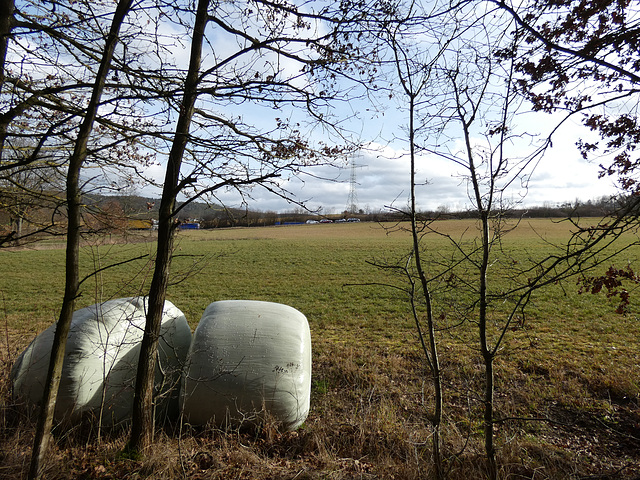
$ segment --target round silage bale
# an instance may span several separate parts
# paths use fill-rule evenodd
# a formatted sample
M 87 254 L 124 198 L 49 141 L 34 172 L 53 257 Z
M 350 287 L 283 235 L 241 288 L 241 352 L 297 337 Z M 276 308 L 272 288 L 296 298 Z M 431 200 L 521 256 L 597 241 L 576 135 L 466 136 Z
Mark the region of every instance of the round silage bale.
M 311 374 L 311 344 L 309 326 L 306 318 L 301 312 L 287 305 L 260 301 L 228 300 L 211 303 L 205 311 L 195 331 L 182 384 L 181 397 L 181 408 L 186 420 L 193 425 L 205 425 L 210 422 L 222 426 L 232 425 L 237 426 L 267 417 L 274 420 L 286 429 L 293 430 L 302 424 L 308 415 L 310 400 Z
M 133 297 L 116 299 L 84 308 L 74 312 L 67 341 L 60 385 L 56 405 L 55 418 L 57 422 L 74 423 L 87 415 L 100 418 L 103 426 L 112 426 L 129 420 L 131 415 L 136 374 L 141 341 L 145 327 L 148 302 L 146 297 Z M 158 362 L 156 366 L 155 393 L 158 400 L 157 412 L 160 416 L 177 415 L 179 383 L 191 340 L 191 331 L 183 313 L 167 300 L 163 308 L 161 335 L 158 346 Z M 35 405 L 41 402 L 48 370 L 55 329 L 53 325 L 36 337 L 16 361 L 11 372 L 14 399 L 18 401 L 25 400 L 28 404 Z

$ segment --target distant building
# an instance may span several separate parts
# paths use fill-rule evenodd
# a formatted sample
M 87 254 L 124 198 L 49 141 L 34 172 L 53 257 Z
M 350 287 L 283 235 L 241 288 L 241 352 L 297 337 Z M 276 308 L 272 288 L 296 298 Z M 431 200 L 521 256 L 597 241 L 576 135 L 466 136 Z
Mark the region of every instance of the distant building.
M 200 223 L 198 222 L 193 222 L 189 221 L 189 222 L 180 223 L 179 226 L 179 228 L 183 230 L 188 229 L 200 229 Z
M 153 221 L 149 219 L 127 219 L 127 225 L 128 229 L 133 230 L 147 230 L 152 229 L 153 225 Z

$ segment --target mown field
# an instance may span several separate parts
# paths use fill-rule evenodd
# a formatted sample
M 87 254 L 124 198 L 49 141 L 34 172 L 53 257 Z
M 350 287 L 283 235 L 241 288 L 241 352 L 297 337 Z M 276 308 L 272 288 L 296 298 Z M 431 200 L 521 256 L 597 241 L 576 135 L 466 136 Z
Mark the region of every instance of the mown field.
M 309 418 L 297 432 L 282 433 L 272 428 L 249 432 L 197 431 L 159 432 L 157 444 L 145 460 L 132 460 L 121 454 L 127 435 L 112 435 L 98 441 L 79 432 L 61 434 L 49 461 L 48 478 L 155 478 L 340 479 L 353 478 L 408 479 L 427 478 L 431 472 L 428 419 L 431 387 L 415 331 L 401 277 L 372 264 L 399 265 L 410 248 L 409 234 L 393 225 L 355 224 L 305 225 L 180 232 L 168 298 L 184 312 L 193 328 L 209 302 L 227 299 L 252 299 L 286 303 L 305 313 L 310 323 L 313 347 L 312 403 Z M 496 404 L 499 418 L 497 444 L 502 479 L 640 478 L 640 321 L 640 292 L 632 294 L 632 303 L 626 315 L 615 314 L 616 298 L 579 293 L 575 279 L 538 291 L 529 304 L 526 317 L 510 329 L 496 362 Z M 33 426 L 11 402 L 8 371 L 17 354 L 56 318 L 64 286 L 64 249 L 54 242 L 0 252 L 0 311 L 2 315 L 2 430 L 0 452 L 0 478 L 21 478 L 28 467 Z M 482 388 L 482 370 L 473 315 L 462 307 L 472 299 L 457 292 L 452 283 L 440 282 L 435 288 L 436 313 L 443 327 L 438 333 L 444 378 L 445 424 L 444 433 L 446 464 L 451 478 L 484 478 L 479 396 Z M 148 237 L 122 244 L 108 238 L 88 239 L 82 253 L 83 275 L 111 264 L 121 264 L 85 279 L 78 308 L 111 298 L 141 294 L 150 281 L 150 262 L 155 244 Z M 527 264 L 568 239 L 572 227 L 566 222 L 527 220 L 505 236 L 500 248 L 495 248 L 492 280 L 499 290 L 516 280 L 507 274 L 509 266 Z M 433 267 L 455 257 L 448 239 L 440 235 L 425 236 L 425 256 Z M 478 231 L 473 221 L 446 220 L 436 226 L 453 238 L 472 241 Z M 639 260 L 640 252 L 633 247 L 615 261 L 620 266 Z M 475 273 L 468 269 L 458 274 L 473 282 Z M 501 305 L 496 305 L 496 323 L 501 319 Z M 635 240 L 630 234 L 622 244 Z

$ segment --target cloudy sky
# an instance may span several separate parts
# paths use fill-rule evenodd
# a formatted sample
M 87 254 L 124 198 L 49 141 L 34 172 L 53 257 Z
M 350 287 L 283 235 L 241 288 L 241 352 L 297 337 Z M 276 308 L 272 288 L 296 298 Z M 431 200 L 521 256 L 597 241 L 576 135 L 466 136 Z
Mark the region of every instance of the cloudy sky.
M 505 199 L 512 204 L 518 202 L 525 206 L 555 205 L 578 200 L 585 201 L 614 194 L 616 190 L 611 178 L 598 178 L 599 166 L 597 162 L 588 162 L 582 159 L 575 144 L 583 130 L 580 126 L 569 124 L 554 136 L 553 145 L 530 173 L 529 181 L 525 188 L 520 181 L 516 181 L 507 191 Z M 409 157 L 402 142 L 389 143 L 371 142 L 369 148 L 355 155 L 356 169 L 355 192 L 359 208 L 365 211 L 384 211 L 392 207 L 401 208 L 407 205 L 409 190 Z M 452 211 L 471 208 L 464 169 L 434 155 L 421 155 L 418 161 L 417 181 L 421 184 L 417 190 L 417 201 L 419 208 L 425 210 L 448 209 Z M 348 163 L 352 159 L 346 159 L 340 167 L 319 167 L 310 171 L 311 175 L 282 179 L 282 185 L 311 210 L 319 210 L 326 214 L 340 213 L 347 208 L 351 189 L 351 169 Z M 248 206 L 251 210 L 285 212 L 295 210 L 297 206 L 262 189 L 256 188 L 251 191 Z M 244 207 L 242 200 L 234 193 L 219 192 L 218 198 L 229 207 Z M 160 194 L 144 188 L 140 193 L 152 196 Z M 163 167 L 159 167 L 155 177 L 160 180 L 163 174 Z
M 611 180 L 598 178 L 598 166 L 584 161 L 575 153 L 571 154 L 571 145 L 565 147 L 557 146 L 544 158 L 533 173 L 527 189 L 513 188 L 506 199 L 513 202 L 522 200 L 525 205 L 557 204 L 578 199 L 584 201 L 613 193 L 614 189 Z M 366 151 L 357 160 L 355 191 L 359 208 L 368 211 L 384 210 L 390 207 L 404 207 L 407 203 L 409 191 L 408 156 L 392 159 Z M 463 172 L 441 159 L 424 157 L 418 178 L 424 183 L 417 190 L 417 202 L 420 209 L 433 210 L 444 207 L 453 210 L 461 210 L 471 206 Z M 315 179 L 291 180 L 289 188 L 293 191 L 313 209 L 322 207 L 324 213 L 339 213 L 346 208 L 350 193 L 350 167 L 339 172 L 338 181 L 334 182 Z M 261 210 L 285 211 L 292 208 L 285 201 L 256 191 L 254 195 L 255 201 L 251 207 Z
M 580 128 L 574 125 L 559 131 L 554 137 L 553 145 L 541 159 L 531 174 L 525 189 L 518 180 L 506 193 L 506 200 L 511 203 L 518 202 L 525 206 L 555 205 L 576 200 L 585 201 L 616 193 L 612 178 L 598 178 L 599 166 L 597 162 L 588 162 L 582 159 L 575 145 Z M 401 142 L 386 144 L 372 142 L 369 149 L 363 150 L 355 156 L 356 168 L 355 192 L 359 208 L 365 211 L 384 211 L 392 207 L 401 208 L 407 205 L 409 190 L 409 157 Z M 420 210 L 434 210 L 444 208 L 454 211 L 471 207 L 464 170 L 448 161 L 433 155 L 422 155 L 418 161 L 417 181 L 422 184 L 417 188 L 417 200 Z M 345 210 L 350 197 L 351 185 L 351 169 L 348 163 L 351 159 L 346 159 L 340 167 L 320 167 L 310 170 L 311 175 L 282 179 L 282 185 L 311 210 L 319 210 L 325 214 L 339 213 Z M 285 212 L 294 210 L 298 206 L 262 189 L 256 188 L 251 191 L 248 206 L 251 210 Z M 232 192 L 219 192 L 218 199 L 229 207 L 244 207 L 240 198 Z M 159 197 L 159 192 L 144 187 L 137 193 Z M 153 175 L 158 180 L 162 179 L 164 167 L 159 166 Z
M 389 105 L 385 115 L 376 117 L 370 110 L 371 105 L 347 99 L 346 114 L 359 123 L 351 129 L 360 136 L 359 140 L 370 146 L 355 156 L 356 168 L 355 192 L 359 209 L 366 211 L 381 211 L 391 207 L 402 208 L 407 204 L 409 189 L 409 164 L 406 144 L 402 140 L 401 126 L 406 124 L 406 117 L 397 106 Z M 568 124 L 561 130 L 555 133 L 553 144 L 532 173 L 526 189 L 517 181 L 506 194 L 506 200 L 531 206 L 547 204 L 553 205 L 578 200 L 585 201 L 614 193 L 615 189 L 610 178 L 598 179 L 598 163 L 589 163 L 581 158 L 574 143 L 585 130 L 578 125 Z M 418 207 L 425 210 L 444 208 L 452 210 L 464 209 L 471 206 L 463 170 L 452 163 L 432 155 L 422 155 L 418 161 L 418 181 L 422 183 L 417 192 Z M 312 210 L 322 209 L 323 213 L 339 213 L 347 209 L 351 188 L 349 159 L 345 159 L 341 168 L 320 167 L 310 171 L 311 175 L 282 179 L 282 186 Z M 284 212 L 294 210 L 297 206 L 260 188 L 255 188 L 246 199 L 251 210 Z M 169 54 L 182 68 L 186 68 L 188 43 L 175 41 L 175 25 L 165 22 L 160 25 L 168 30 L 162 33 L 167 40 L 166 48 Z M 234 43 L 214 31 L 212 42 L 220 55 L 238 48 Z M 284 72 L 303 81 L 305 77 L 299 75 L 300 65 L 278 58 L 277 64 Z M 219 192 L 219 200 L 230 207 L 244 207 L 243 200 L 233 193 Z M 544 124 L 556 124 L 545 114 L 538 114 L 530 123 L 530 133 L 538 132 Z M 159 164 L 145 172 L 159 184 L 164 177 L 164 165 Z M 156 198 L 160 197 L 161 190 L 140 186 L 135 193 Z M 282 112 L 273 111 L 271 117 L 282 116 Z M 205 62 L 211 61 L 216 55 L 210 55 Z
M 359 208 L 365 211 L 381 211 L 391 207 L 402 208 L 407 204 L 409 189 L 409 165 L 406 142 L 402 141 L 402 128 L 407 122 L 400 106 L 388 105 L 384 116 L 372 114 L 370 106 L 359 100 L 344 105 L 354 120 L 351 130 L 358 133 L 358 141 L 370 146 L 355 155 L 356 167 L 355 192 Z M 520 202 L 526 206 L 554 205 L 577 200 L 585 201 L 612 194 L 616 191 L 610 178 L 598 179 L 598 162 L 590 163 L 582 159 L 575 144 L 584 131 L 582 126 L 569 122 L 553 136 L 553 145 L 540 160 L 535 169 L 526 171 L 528 180 L 526 187 L 516 180 L 505 193 L 505 199 L 512 203 Z M 421 185 L 416 193 L 419 209 L 432 210 L 442 208 L 458 210 L 471 207 L 464 170 L 453 163 L 432 155 L 422 155 L 418 160 L 417 178 Z M 345 160 L 341 168 L 319 167 L 310 171 L 310 175 L 282 179 L 282 186 L 312 210 L 320 209 L 324 213 L 340 213 L 347 208 L 351 190 L 349 158 Z M 266 191 L 255 187 L 245 199 L 252 210 L 285 212 L 298 207 Z M 532 115 L 525 121 L 523 131 L 530 135 L 544 134 L 544 128 L 551 128 L 557 123 L 546 114 L 525 114 Z M 230 207 L 244 207 L 242 199 L 232 192 L 218 192 L 218 200 Z M 157 181 L 162 181 L 164 167 L 160 165 L 146 172 Z M 514 158 L 529 154 L 532 147 L 525 147 L 520 151 L 512 149 L 506 155 Z M 158 198 L 161 192 L 143 187 L 137 193 Z M 298 74 L 299 65 L 278 65 L 285 70 L 291 70 L 294 76 Z M 248 111 L 243 113 L 255 122 L 264 112 L 257 114 Z M 457 145 L 454 134 L 450 149 L 462 148 L 462 144 Z M 268 116 L 283 116 L 282 111 L 265 112 Z M 176 58 L 185 46 L 176 44 Z M 215 41 L 216 48 L 220 48 L 224 41 Z

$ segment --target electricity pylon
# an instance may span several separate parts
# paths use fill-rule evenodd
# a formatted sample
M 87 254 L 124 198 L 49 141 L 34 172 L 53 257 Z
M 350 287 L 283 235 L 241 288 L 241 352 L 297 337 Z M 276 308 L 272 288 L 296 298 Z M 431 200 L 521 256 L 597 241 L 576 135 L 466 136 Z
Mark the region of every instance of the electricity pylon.
M 357 194 L 356 189 L 357 185 L 356 170 L 357 168 L 361 168 L 365 165 L 357 165 L 354 157 L 351 162 L 350 185 L 349 195 L 348 196 L 346 210 L 349 213 L 358 213 L 359 211 Z

